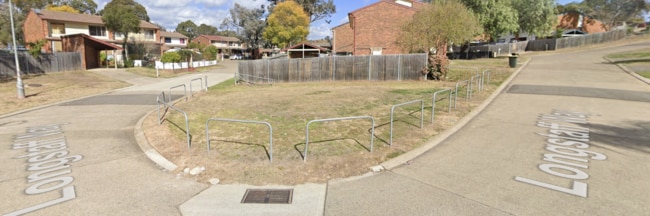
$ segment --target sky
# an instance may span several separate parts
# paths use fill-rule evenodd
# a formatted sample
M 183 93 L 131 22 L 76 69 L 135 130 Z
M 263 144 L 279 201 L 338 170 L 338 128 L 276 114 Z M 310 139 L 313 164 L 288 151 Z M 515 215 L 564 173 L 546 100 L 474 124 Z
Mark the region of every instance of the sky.
M 192 20 L 196 25 L 205 24 L 214 26 L 218 28 L 222 21 L 229 16 L 229 9 L 233 7 L 237 3 L 248 8 L 256 8 L 268 2 L 267 0 L 135 0 L 146 8 L 151 21 L 163 26 L 169 31 L 173 31 L 179 23 L 188 20 Z M 347 14 L 355 10 L 380 0 L 333 0 L 336 7 L 336 12 L 328 19 L 332 21 L 328 24 L 323 20 L 312 23 L 310 29 L 309 40 L 323 39 L 326 36 L 331 36 L 331 28 L 347 22 Z M 98 6 L 98 10 L 103 8 L 110 0 L 95 0 Z M 563 4 L 574 2 L 579 2 L 579 0 L 557 0 L 558 3 Z

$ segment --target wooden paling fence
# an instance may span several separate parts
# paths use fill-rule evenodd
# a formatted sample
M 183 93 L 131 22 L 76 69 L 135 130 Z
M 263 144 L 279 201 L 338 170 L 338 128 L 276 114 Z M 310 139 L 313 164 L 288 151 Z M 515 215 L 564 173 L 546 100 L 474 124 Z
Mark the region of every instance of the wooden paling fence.
M 18 52 L 18 57 L 20 69 L 23 74 L 39 74 L 53 72 L 71 71 L 82 70 L 81 54 L 76 52 L 61 53 L 47 54 L 43 54 L 35 58 L 26 52 Z M 0 76 L 15 76 L 16 72 L 15 61 L 15 57 L 13 53 L 7 52 L 0 52 Z
M 327 81 L 360 80 L 382 81 L 385 80 L 419 80 L 423 78 L 423 74 L 421 72 L 427 63 L 426 54 L 423 53 L 419 54 L 388 55 L 368 56 L 342 56 L 296 59 L 263 60 L 243 61 L 239 62 L 238 73 L 239 79 L 248 82 L 262 83 L 267 82 L 304 82 Z
M 592 44 L 596 44 L 620 40 L 627 36 L 626 30 L 617 30 L 609 32 L 598 33 L 583 35 L 571 37 L 557 38 L 547 39 L 541 39 L 529 41 L 526 51 L 539 51 L 554 50 L 572 47 L 578 47 Z

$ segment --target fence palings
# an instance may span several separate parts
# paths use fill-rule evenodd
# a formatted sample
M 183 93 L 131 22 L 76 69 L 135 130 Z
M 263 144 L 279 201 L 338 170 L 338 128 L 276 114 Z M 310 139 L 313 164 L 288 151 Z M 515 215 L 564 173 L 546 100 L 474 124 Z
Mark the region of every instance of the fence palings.
M 418 80 L 422 78 L 421 70 L 426 66 L 426 58 L 425 54 L 405 54 L 403 55 L 359 56 L 345 56 L 297 59 L 262 60 L 246 61 L 239 62 L 239 66 L 238 75 L 239 79 L 250 82 L 259 82 L 271 79 L 275 82 L 303 82 L 347 80 L 371 80 L 375 81 L 390 80 Z
M 36 58 L 35 58 L 26 52 L 18 52 L 18 57 L 20 69 L 23 74 L 38 74 L 50 72 L 54 72 L 71 71 L 82 70 L 81 59 L 81 54 L 76 52 L 72 53 L 65 53 L 63 52 L 51 54 L 43 54 Z M 14 76 L 16 72 L 14 54 L 9 52 L 0 52 L 0 75 L 7 76 Z

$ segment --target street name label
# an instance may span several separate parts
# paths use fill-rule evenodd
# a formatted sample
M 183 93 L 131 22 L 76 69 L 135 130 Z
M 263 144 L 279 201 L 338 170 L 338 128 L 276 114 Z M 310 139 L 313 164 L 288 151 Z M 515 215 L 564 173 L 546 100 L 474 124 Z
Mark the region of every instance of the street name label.
M 560 186 L 519 176 L 515 176 L 515 180 L 521 182 L 557 191 L 577 196 L 586 198 L 588 194 L 588 184 L 583 181 L 589 178 L 589 174 L 581 169 L 589 169 L 589 160 L 605 160 L 608 158 L 603 154 L 588 150 L 589 147 L 590 129 L 578 125 L 588 123 L 588 118 L 591 114 L 562 110 L 554 110 L 549 114 L 543 114 L 538 118 L 537 127 L 549 128 L 547 133 L 536 133 L 547 138 L 545 149 L 550 152 L 543 154 L 542 161 L 551 162 L 538 165 L 539 170 L 553 176 L 568 180 L 570 187 Z
M 24 191 L 28 196 L 37 196 L 41 194 L 60 191 L 61 197 L 49 201 L 28 206 L 16 211 L 5 214 L 7 216 L 20 215 L 35 211 L 65 202 L 76 198 L 75 186 L 71 185 L 75 178 L 66 175 L 71 173 L 71 164 L 82 159 L 82 155 L 70 155 L 64 134 L 61 126 L 66 124 L 54 124 L 32 127 L 27 127 L 26 133 L 14 136 L 14 141 L 12 147 L 15 150 L 23 150 L 25 154 L 14 158 L 17 159 L 25 159 L 27 164 L 27 171 L 32 172 L 26 178 L 29 185 Z

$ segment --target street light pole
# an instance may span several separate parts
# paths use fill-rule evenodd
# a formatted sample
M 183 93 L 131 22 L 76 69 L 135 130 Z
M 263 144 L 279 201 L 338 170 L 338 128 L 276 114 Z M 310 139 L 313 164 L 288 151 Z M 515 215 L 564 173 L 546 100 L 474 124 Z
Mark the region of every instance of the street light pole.
M 25 97 L 24 85 L 21 78 L 21 73 L 18 58 L 16 41 L 15 36 L 14 24 L 13 13 L 12 3 L 11 0 L 9 0 L 9 8 L 11 27 L 12 36 L 14 53 L 16 70 L 17 77 L 17 81 L 16 85 L 17 89 L 17 97 L 20 99 L 24 99 Z

